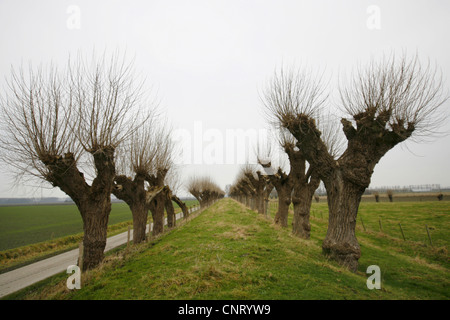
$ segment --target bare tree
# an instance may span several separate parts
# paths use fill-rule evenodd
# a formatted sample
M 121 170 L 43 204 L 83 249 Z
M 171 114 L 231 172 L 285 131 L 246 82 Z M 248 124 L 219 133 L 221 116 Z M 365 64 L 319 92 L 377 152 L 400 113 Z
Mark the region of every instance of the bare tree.
M 186 205 L 177 195 L 180 191 L 182 187 L 182 185 L 180 177 L 179 169 L 174 166 L 169 173 L 169 175 L 167 178 L 167 185 L 169 190 L 168 194 L 170 195 L 170 199 L 178 205 L 182 211 L 184 219 L 188 218 L 189 214 L 189 211 L 187 206 Z
M 249 207 L 251 206 L 253 199 L 256 199 L 256 191 L 244 173 L 246 167 L 242 167 L 238 174 L 235 182 L 231 185 L 229 195 Z
M 447 99 L 442 94 L 442 81 L 437 76 L 436 70 L 430 67 L 422 68 L 417 57 L 409 61 L 404 55 L 398 62 L 394 57 L 377 63 L 373 62 L 365 69 L 360 69 L 349 86 L 340 88 L 341 102 L 345 111 L 350 115 L 351 119 L 341 118 L 342 128 L 348 143 L 346 149 L 337 160 L 330 153 L 316 124 L 316 111 L 321 109 L 327 99 L 320 80 L 306 73 L 284 72 L 275 75 L 266 92 L 266 108 L 280 126 L 288 129 L 297 140 L 297 146 L 305 158 L 317 171 L 326 188 L 329 208 L 329 226 L 322 247 L 325 254 L 353 271 L 357 270 L 360 248 L 355 235 L 356 217 L 362 194 L 369 184 L 375 165 L 393 147 L 411 137 L 422 137 L 434 132 L 441 120 L 440 108 Z
M 257 158 L 258 164 L 264 168 L 263 172 L 265 172 L 265 177 L 272 187 L 269 192 L 275 187 L 278 195 L 278 208 L 273 222 L 283 227 L 287 227 L 288 223 L 288 214 L 290 205 L 292 202 L 292 193 L 294 185 L 292 163 L 289 162 L 290 169 L 285 171 L 283 161 L 277 161 L 281 157 L 273 155 L 272 146 L 268 141 L 265 146 L 258 144 L 257 151 Z
M 170 190 L 166 182 L 167 178 L 174 166 L 173 158 L 174 159 L 173 151 L 174 152 L 173 142 L 171 138 L 171 132 L 170 128 L 164 125 L 160 134 L 159 134 L 157 143 L 159 147 L 158 147 L 156 155 L 152 163 L 152 169 L 150 173 L 146 175 L 145 179 L 153 189 L 163 189 L 163 191 L 147 201 L 147 208 L 152 212 L 153 226 L 152 236 L 160 235 L 164 230 L 164 215 L 165 209 L 169 208 L 169 214 L 168 221 L 174 222 L 174 213 L 171 207 L 171 195 Z M 170 204 L 167 204 L 168 200 Z
M 310 219 L 310 209 L 315 190 L 319 187 L 320 180 L 314 167 L 308 164 L 300 149 L 296 147 L 296 140 L 287 131 L 283 136 L 282 144 L 288 156 L 291 168 L 290 174 L 292 182 L 293 193 L 292 194 L 292 202 L 294 207 L 293 226 L 292 232 L 295 235 L 302 238 L 309 239 L 311 230 Z
M 224 197 L 225 193 L 210 177 L 192 177 L 187 184 L 187 188 L 190 193 L 199 201 L 201 208 L 204 208 L 212 204 L 213 201 Z
M 255 209 L 261 214 L 265 214 L 265 200 L 268 200 L 270 192 L 273 190 L 273 186 L 270 181 L 267 175 L 264 173 L 255 165 L 246 164 L 243 168 L 242 172 L 247 179 L 251 186 L 254 190 L 254 197 Z
M 375 201 L 378 202 L 379 202 L 379 192 L 374 192 Z
M 93 58 L 91 62 L 84 61 L 81 55 L 77 59 L 69 61 L 66 69 L 62 72 L 53 66 L 34 69 L 31 65 L 27 71 L 22 68 L 17 72 L 13 69 L 8 82 L 9 89 L 1 100 L 1 108 L 3 115 L 1 140 L 2 158 L 22 177 L 37 177 L 48 182 L 54 187 L 58 187 L 74 201 L 82 215 L 84 234 L 83 243 L 84 247 L 83 270 L 97 266 L 102 260 L 106 242 L 108 218 L 111 208 L 110 198 L 115 174 L 115 149 L 146 119 L 136 115 L 147 113 L 140 110 L 142 94 L 142 82 L 136 81 L 131 64 L 126 63 L 125 57 L 113 56 L 110 60 Z M 95 171 L 91 182 L 84 174 L 92 167 Z
M 148 207 L 147 203 L 152 201 L 159 193 L 163 191 L 163 187 L 151 186 L 147 186 L 146 177 L 152 173 L 154 162 L 156 159 L 161 142 L 156 122 L 152 119 L 154 121 L 148 121 L 135 132 L 131 136 L 127 144 L 123 145 L 117 157 L 118 166 L 117 171 L 121 174 L 117 174 L 114 180 L 115 184 L 112 192 L 117 198 L 126 202 L 131 210 L 133 218 L 133 242 L 136 244 L 146 240 L 146 228 L 148 213 Z

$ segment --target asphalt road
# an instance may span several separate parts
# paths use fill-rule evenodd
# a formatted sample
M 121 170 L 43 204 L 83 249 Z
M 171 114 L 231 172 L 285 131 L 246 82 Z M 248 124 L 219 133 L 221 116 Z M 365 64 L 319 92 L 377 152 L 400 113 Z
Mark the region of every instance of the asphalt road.
M 79 249 L 75 249 L 58 255 L 8 272 L 0 274 L 0 297 L 3 297 L 54 275 L 66 271 L 69 266 L 77 264 Z M 120 234 L 107 238 L 105 252 L 124 244 L 127 242 L 127 237 L 128 231 Z M 147 226 L 147 232 L 151 231 L 153 228 L 153 224 Z M 176 216 L 177 221 L 182 217 L 182 213 L 178 213 Z M 164 223 L 167 224 L 167 218 Z M 131 231 L 131 239 L 132 237 L 132 229 Z

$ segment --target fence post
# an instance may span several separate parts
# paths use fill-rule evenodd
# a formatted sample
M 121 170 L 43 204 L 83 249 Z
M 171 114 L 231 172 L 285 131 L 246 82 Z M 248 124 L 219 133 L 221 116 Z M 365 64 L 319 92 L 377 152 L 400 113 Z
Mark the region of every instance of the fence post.
M 402 228 L 401 223 L 399 223 L 400 228 L 402 235 L 404 241 L 406 241 L 403 229 Z
M 131 228 L 132 227 L 128 226 L 127 241 L 127 249 L 129 247 L 130 237 L 130 232 Z
M 429 231 L 427 224 L 426 226 L 425 224 L 426 228 L 426 229 L 430 243 L 431 246 L 433 246 L 431 237 Z
M 265 201 L 266 206 L 265 204 L 265 215 L 267 219 L 268 217 L 268 213 L 269 209 L 268 211 L 269 204 L 269 200 L 267 198 Z
M 366 230 L 362 217 L 362 215 L 360 215 L 360 219 L 364 230 L 365 232 Z
M 83 259 L 84 251 L 83 242 L 80 242 L 79 245 L 79 260 L 78 260 L 80 271 L 81 273 L 83 270 Z

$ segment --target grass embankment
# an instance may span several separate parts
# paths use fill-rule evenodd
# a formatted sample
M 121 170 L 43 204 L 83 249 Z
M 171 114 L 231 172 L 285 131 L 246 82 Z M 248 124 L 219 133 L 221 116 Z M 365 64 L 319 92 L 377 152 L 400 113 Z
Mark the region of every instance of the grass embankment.
M 229 199 L 224 199 L 181 227 L 177 227 L 155 241 L 131 247 L 129 251 L 122 250 L 109 255 L 101 267 L 85 274 L 81 290 L 69 291 L 66 287 L 67 275 L 61 274 L 10 297 L 20 299 L 449 299 L 449 289 L 448 260 L 436 259 L 432 262 L 433 251 L 427 257 L 413 247 L 407 250 L 409 243 L 392 239 L 378 232 L 357 230 L 362 253 L 358 273 L 352 273 L 325 258 L 321 252 L 321 244 L 326 232 L 326 219 L 312 216 L 312 238 L 308 241 L 291 236 L 291 228 L 280 228 L 264 217 Z M 380 267 L 382 275 L 382 290 L 369 290 L 366 285 L 368 266 L 374 264 Z
M 63 205 L 8 206 L 0 207 L 0 272 L 4 272 L 41 259 L 76 248 L 83 238 L 83 229 L 81 216 L 76 206 L 72 204 Z M 132 215 L 127 203 L 113 203 L 108 222 L 108 237 L 126 231 L 132 224 Z M 194 200 L 187 200 L 186 205 L 191 206 L 198 203 Z M 174 203 L 176 212 L 180 211 L 178 205 Z M 151 214 L 148 219 L 151 221 Z

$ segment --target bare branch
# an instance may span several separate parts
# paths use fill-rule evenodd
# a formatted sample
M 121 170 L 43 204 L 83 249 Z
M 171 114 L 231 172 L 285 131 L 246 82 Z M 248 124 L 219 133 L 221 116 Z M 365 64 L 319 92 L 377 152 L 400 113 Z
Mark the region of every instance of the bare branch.
M 438 134 L 441 126 L 449 118 L 442 106 L 449 97 L 448 92 L 444 93 L 442 74 L 435 65 L 433 68 L 429 62 L 423 67 L 417 55 L 410 59 L 404 53 L 398 60 L 394 55 L 384 58 L 378 62 L 372 61 L 364 68 L 359 67 L 352 79 L 347 85 L 341 85 L 339 89 L 343 108 L 352 118 L 353 122 L 359 121 L 359 126 L 363 124 L 362 118 L 366 117 L 375 120 L 379 126 L 397 135 L 400 141 L 406 140 L 411 135 L 412 139 L 420 140 L 433 137 Z
M 286 124 L 290 121 L 292 114 L 301 114 L 308 117 L 314 117 L 322 111 L 328 96 L 322 83 L 323 75 L 313 75 L 311 70 L 304 69 L 285 68 L 281 67 L 279 71 L 275 71 L 274 75 L 268 83 L 261 98 L 262 102 L 265 107 L 265 111 L 269 121 L 277 127 L 286 127 Z

